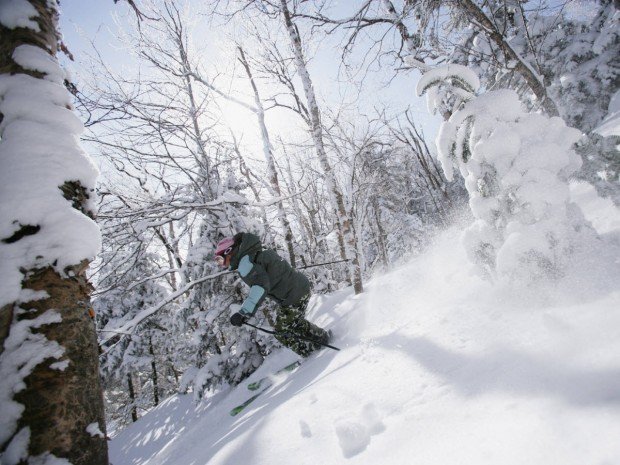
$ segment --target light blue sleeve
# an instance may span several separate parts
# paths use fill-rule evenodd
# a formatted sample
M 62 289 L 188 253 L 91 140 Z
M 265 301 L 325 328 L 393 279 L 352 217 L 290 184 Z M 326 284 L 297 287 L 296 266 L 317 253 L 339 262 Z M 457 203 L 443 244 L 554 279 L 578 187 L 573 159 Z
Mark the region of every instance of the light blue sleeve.
M 257 304 L 261 301 L 261 299 L 265 293 L 265 289 L 262 287 L 257 285 L 253 285 L 250 289 L 248 297 L 245 300 L 239 312 L 247 315 L 251 315 L 255 312 Z
M 245 277 L 249 274 L 253 267 L 254 266 L 247 255 L 245 255 L 240 261 L 238 266 L 238 270 L 239 274 L 243 277 Z

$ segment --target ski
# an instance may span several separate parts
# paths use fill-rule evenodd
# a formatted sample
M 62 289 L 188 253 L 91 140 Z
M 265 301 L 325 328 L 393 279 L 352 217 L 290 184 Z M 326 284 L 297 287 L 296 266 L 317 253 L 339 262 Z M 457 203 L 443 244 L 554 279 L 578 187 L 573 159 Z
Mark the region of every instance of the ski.
M 254 382 L 248 384 L 247 387 L 249 390 L 254 391 L 258 390 L 264 382 L 272 376 L 276 376 L 283 373 L 292 371 L 293 370 L 300 365 L 301 361 L 296 361 L 280 369 L 274 373 L 270 375 L 264 377 Z
M 254 395 L 241 404 L 233 408 L 230 412 L 230 416 L 235 416 L 239 413 L 252 402 L 261 394 L 265 391 L 271 386 L 269 385 L 265 387 L 265 388 Z
M 271 379 L 274 376 L 287 372 L 291 372 L 300 365 L 301 361 L 297 361 L 282 368 L 271 375 L 262 378 L 255 382 L 248 384 L 248 389 L 254 391 L 259 391 L 241 404 L 231 409 L 230 414 L 231 416 L 235 416 L 241 412 L 258 397 L 272 386 L 273 383 Z

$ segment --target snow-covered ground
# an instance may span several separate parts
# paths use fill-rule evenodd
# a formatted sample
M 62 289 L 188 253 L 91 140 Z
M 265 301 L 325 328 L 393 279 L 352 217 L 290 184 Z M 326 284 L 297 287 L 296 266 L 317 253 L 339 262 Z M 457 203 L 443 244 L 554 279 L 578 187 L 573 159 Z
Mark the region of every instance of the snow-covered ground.
M 461 228 L 455 227 L 442 234 L 427 252 L 401 267 L 367 282 L 365 294 L 355 297 L 349 291 L 313 298 L 309 319 L 333 329 L 340 352 L 324 350 L 304 362 L 296 372 L 276 378 L 273 386 L 236 417 L 229 416 L 229 410 L 252 395 L 246 385 L 296 359 L 294 353 L 284 350 L 271 356 L 248 380 L 232 390 L 195 404 L 191 395 L 176 395 L 116 436 L 110 444 L 112 464 L 246 465 L 335 464 L 475 464 L 613 465 L 620 463 L 620 213 L 612 206 L 594 195 L 590 187 L 576 184 L 572 191 L 603 238 L 598 249 L 584 251 L 573 272 L 554 288 L 501 289 L 479 279 L 472 273 L 459 239 Z

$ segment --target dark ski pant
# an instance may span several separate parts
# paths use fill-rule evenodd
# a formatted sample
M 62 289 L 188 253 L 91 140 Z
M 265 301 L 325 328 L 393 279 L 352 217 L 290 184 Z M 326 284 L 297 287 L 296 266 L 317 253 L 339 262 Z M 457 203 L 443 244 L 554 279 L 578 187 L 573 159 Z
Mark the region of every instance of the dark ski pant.
M 319 344 L 303 340 L 295 337 L 297 335 L 316 341 L 327 342 L 327 332 L 305 319 L 305 314 L 310 296 L 310 293 L 302 298 L 298 304 L 289 306 L 280 307 L 277 313 L 275 328 L 278 333 L 275 338 L 284 345 L 303 357 L 306 357 L 323 346 Z

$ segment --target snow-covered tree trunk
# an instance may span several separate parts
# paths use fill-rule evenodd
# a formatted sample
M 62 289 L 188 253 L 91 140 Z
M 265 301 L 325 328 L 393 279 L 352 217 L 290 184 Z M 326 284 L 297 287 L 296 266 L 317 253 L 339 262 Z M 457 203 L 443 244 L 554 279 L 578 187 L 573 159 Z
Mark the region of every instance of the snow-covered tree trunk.
M 296 26 L 292 21 L 287 0 L 280 0 L 281 10 L 294 53 L 297 70 L 302 82 L 310 116 L 311 130 L 312 137 L 320 164 L 325 175 L 325 180 L 331 204 L 336 214 L 345 241 L 348 258 L 351 259 L 350 271 L 356 295 L 363 292 L 362 276 L 356 244 L 351 222 L 346 210 L 343 197 L 337 186 L 334 172 L 329 162 L 324 143 L 319 109 L 311 79 L 305 61 L 300 37 Z
M 89 284 L 84 271 L 100 247 L 99 229 L 92 219 L 92 198 L 97 170 L 77 142 L 83 126 L 73 112 L 71 95 L 64 86 L 65 76 L 56 59 L 58 7 L 56 0 L 17 0 L 0 7 L 0 199 L 0 310 L 0 412 L 0 462 L 7 465 L 22 463 L 51 463 L 57 456 L 57 463 L 90 464 L 108 464 L 102 393 L 98 368 L 98 351 L 94 323 L 89 314 Z

